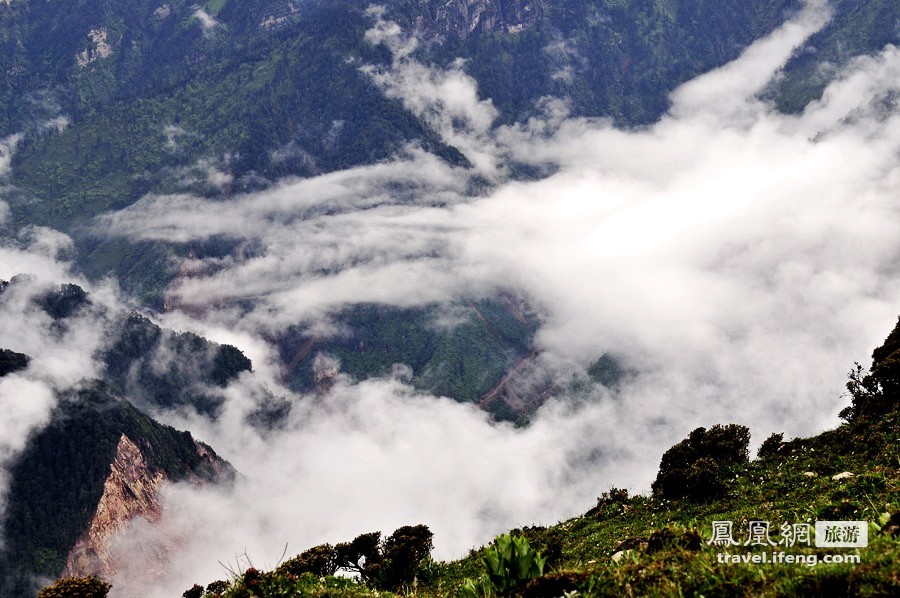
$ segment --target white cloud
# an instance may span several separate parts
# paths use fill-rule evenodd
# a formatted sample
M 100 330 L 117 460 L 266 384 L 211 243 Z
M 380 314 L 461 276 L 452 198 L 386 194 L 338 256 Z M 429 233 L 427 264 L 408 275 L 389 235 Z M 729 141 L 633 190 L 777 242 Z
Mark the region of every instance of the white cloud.
M 217 28 L 222 27 L 222 25 L 211 15 L 201 8 L 200 8 L 195 11 L 193 16 L 198 20 L 205 35 L 209 35 Z
M 15 134 L 10 136 L 0 139 L 0 177 L 4 176 L 9 172 L 13 155 L 18 144 L 22 138 L 22 134 Z

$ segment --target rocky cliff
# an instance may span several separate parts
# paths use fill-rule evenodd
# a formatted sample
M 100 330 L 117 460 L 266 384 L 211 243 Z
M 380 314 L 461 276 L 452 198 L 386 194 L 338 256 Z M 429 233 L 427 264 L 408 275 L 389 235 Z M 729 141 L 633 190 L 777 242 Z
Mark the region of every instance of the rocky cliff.
M 134 518 L 141 517 L 153 522 L 159 519 L 161 512 L 157 489 L 168 479 L 165 473 L 148 465 L 140 449 L 128 436 L 123 433 L 119 441 L 115 457 L 110 467 L 110 473 L 103 485 L 103 492 L 88 528 L 78 540 L 68 555 L 62 577 L 95 575 L 101 578 L 109 578 L 114 568 L 110 545 L 112 538 Z
M 431 3 L 431 13 L 434 27 L 442 33 L 455 35 L 463 39 L 476 32 L 499 32 L 514 33 L 531 28 L 543 18 L 544 8 L 542 0 L 443 0 L 437 3 Z

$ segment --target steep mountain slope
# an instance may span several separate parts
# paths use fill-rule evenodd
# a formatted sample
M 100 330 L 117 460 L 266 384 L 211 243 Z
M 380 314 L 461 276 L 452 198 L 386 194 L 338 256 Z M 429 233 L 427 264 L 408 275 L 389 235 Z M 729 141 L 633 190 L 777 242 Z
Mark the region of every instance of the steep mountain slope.
M 385 95 L 362 68 L 391 65 L 390 51 L 365 39 L 373 20 L 367 0 L 272 0 L 218 1 L 199 4 L 181 1 L 74 2 L 21 0 L 0 4 L 0 99 L 0 137 L 13 155 L 0 198 L 11 206 L 2 234 L 12 236 L 24 225 L 52 226 L 74 237 L 77 267 L 94 280 L 112 273 L 128 293 L 155 310 L 187 308 L 166 300 L 166 293 L 183 275 L 184 265 L 206 259 L 224 261 L 259 250 L 224 235 L 197 242 L 150 242 L 107 236 L 97 225 L 96 216 L 127 207 L 148 194 L 186 193 L 226 201 L 238 194 L 260 190 L 287 176 L 307 177 L 387 160 L 414 144 L 457 166 L 467 165 L 466 158 L 398 100 Z M 661 0 L 581 0 L 575 3 L 534 0 L 395 0 L 385 3 L 385 15 L 419 37 L 416 59 L 445 68 L 463 58 L 463 70 L 477 80 L 481 98 L 491 98 L 500 125 L 527 120 L 542 97 L 562 98 L 574 116 L 606 117 L 623 126 L 647 125 L 668 109 L 668 93 L 683 81 L 735 58 L 749 43 L 773 29 L 802 4 L 799 0 L 692 2 Z M 492 365 L 467 367 L 463 382 L 456 382 L 460 338 L 451 341 L 441 361 L 419 371 L 433 354 L 427 352 L 407 358 L 388 353 L 364 366 L 345 349 L 319 347 L 342 355 L 347 372 L 358 378 L 382 372 L 396 361 L 413 366 L 419 386 L 463 400 L 484 399 L 533 348 L 498 344 L 486 328 L 471 339 Z M 897 10 L 892 4 L 838 3 L 838 21 L 821 33 L 823 47 L 831 47 L 851 31 L 857 40 L 841 57 L 877 49 L 891 37 L 884 25 Z M 779 94 L 779 103 L 795 109 L 814 94 L 820 82 L 804 74 L 817 63 L 812 53 L 802 52 Z M 286 370 L 295 388 L 310 389 L 308 362 L 298 376 L 293 365 L 299 346 L 294 329 L 285 331 Z M 413 334 L 428 348 L 447 342 L 429 326 L 428 308 L 407 315 L 420 324 Z M 538 177 L 531 169 L 513 167 L 512 177 Z M 497 403 L 495 411 L 512 416 L 507 404 Z
M 336 320 L 347 334 L 321 338 L 304 334 L 303 329 L 288 329 L 279 341 L 287 379 L 291 388 L 300 391 L 309 391 L 324 385 L 340 371 L 358 380 L 374 377 L 392 375 L 408 380 L 418 388 L 465 402 L 476 402 L 486 397 L 513 367 L 533 351 L 533 336 L 539 322 L 535 314 L 508 298 L 503 301 L 487 300 L 452 306 L 433 306 L 423 309 L 400 309 L 374 305 L 359 305 L 344 311 Z M 515 420 L 526 410 L 521 406 L 512 407 L 501 397 L 485 407 L 500 418 Z
M 98 213 L 124 207 L 148 192 L 189 191 L 220 196 L 257 188 L 285 175 L 306 176 L 386 159 L 412 141 L 456 164 L 465 160 L 395 100 L 387 99 L 358 68 L 390 62 L 385 48 L 368 44 L 363 35 L 371 23 L 362 1 L 318 2 L 207 2 L 207 22 L 197 17 L 194 5 L 182 2 L 37 3 L 24 0 L 0 7 L 0 18 L 8 57 L 1 91 L 8 99 L 0 137 L 22 132 L 11 166 L 15 189 L 6 192 L 15 227 L 24 223 L 48 225 L 76 234 L 79 262 L 93 277 L 115 271 L 127 289 L 161 306 L 159 292 L 176 274 L 171 255 L 186 256 L 191 250 L 210 255 L 208 247 L 126 245 L 91 236 L 84 226 Z M 444 65 L 461 56 L 506 123 L 527 117 L 540 96 L 566 97 L 575 115 L 608 116 L 629 125 L 651 122 L 667 108 L 667 93 L 684 80 L 734 58 L 745 45 L 775 27 L 798 2 L 719 2 L 714 5 L 658 2 L 390 2 L 387 15 L 430 40 L 419 48 L 423 57 Z
M 111 325 L 109 342 L 95 357 L 104 364 L 103 379 L 139 407 L 148 410 L 181 406 L 188 406 L 213 416 L 221 401 L 214 391 L 227 385 L 242 373 L 252 369 L 251 361 L 235 347 L 213 343 L 193 333 L 164 330 L 143 315 L 132 312 L 116 314 Z M 92 305 L 91 296 L 78 285 L 68 283 L 49 287 L 32 301 L 60 326 L 65 326 L 69 318 Z M 4 350 L 0 357 L 0 373 L 8 373 L 28 366 L 27 356 Z M 10 282 L 0 280 L 0 298 L 10 285 L 15 285 L 27 278 L 14 277 Z
M 30 440 L 26 449 L 11 470 L 11 483 L 3 526 L 4 547 L 0 564 L 0 596 L 26 595 L 39 576 L 58 576 L 63 572 L 83 574 L 103 573 L 110 564 L 108 541 L 117 530 L 124 528 L 133 517 L 143 517 L 152 521 L 158 514 L 157 489 L 163 482 L 222 483 L 234 478 L 234 470 L 208 447 L 198 442 L 187 432 L 181 432 L 154 422 L 101 381 L 90 381 L 61 395 L 49 425 Z
M 0 534 L 0 596 L 32 596 L 43 578 L 67 574 L 110 574 L 129 556 L 116 553 L 111 540 L 135 519 L 156 520 L 160 514 L 159 492 L 166 483 L 223 484 L 232 480 L 236 472 L 209 447 L 190 436 L 155 421 L 135 405 L 151 411 L 173 406 L 193 407 L 211 417 L 222 399 L 215 392 L 252 367 L 249 360 L 234 347 L 219 345 L 192 334 L 163 330 L 142 315 L 130 314 L 71 283 L 57 285 L 42 283 L 35 278 L 21 275 L 0 283 L 0 302 L 6 318 L 19 318 L 37 327 L 45 326 L 51 347 L 85 325 L 110 333 L 94 350 L 89 339 L 73 349 L 93 352 L 91 370 L 106 380 L 84 379 L 72 386 L 58 375 L 47 377 L 47 371 L 66 369 L 62 362 L 74 358 L 71 353 L 41 354 L 33 358 L 17 351 L 0 350 L 0 375 L 8 384 L 3 401 L 41 402 L 31 394 L 40 386 L 56 396 L 48 399 L 46 420 L 24 430 L 20 441 L 3 447 Z M 15 337 L 5 339 L 16 346 L 28 340 Z M 12 420 L 24 417 L 13 405 Z
M 155 309 L 179 308 L 165 303 L 164 290 L 180 276 L 179 264 L 202 258 L 225 259 L 247 249 L 233 239 L 215 238 L 203 243 L 139 242 L 106 236 L 93 228 L 96 215 L 126 207 L 148 193 L 184 192 L 223 199 L 265 187 L 284 176 L 309 176 L 388 159 L 412 142 L 454 164 L 466 164 L 465 158 L 397 100 L 386 97 L 359 67 L 388 65 L 392 59 L 385 47 L 369 44 L 364 33 L 373 24 L 364 1 L 275 0 L 219 1 L 200 5 L 182 1 L 75 2 L 20 0 L 0 6 L 2 58 L 0 139 L 16 135 L 9 182 L 0 195 L 11 207 L 7 232 L 25 225 L 49 225 L 74 236 L 78 266 L 96 279 L 113 272 L 125 290 Z M 605 116 L 624 126 L 649 124 L 668 108 L 668 93 L 683 81 L 735 58 L 750 42 L 770 31 L 801 5 L 798 0 L 693 2 L 658 0 L 586 0 L 565 3 L 534 0 L 398 0 L 386 3 L 386 15 L 421 37 L 416 57 L 445 67 L 458 58 L 499 112 L 498 124 L 526 120 L 541 97 L 564 98 L 573 116 Z M 786 81 L 773 92 L 784 109 L 799 109 L 822 88 L 821 61 L 837 64 L 896 40 L 897 3 L 836 2 L 836 17 L 789 65 Z M 454 390 L 447 376 L 423 385 L 467 401 L 482 395 L 503 377 L 503 372 L 479 371 L 479 392 Z M 439 339 L 422 327 L 415 333 L 433 346 Z M 507 370 L 523 356 L 519 349 L 505 363 Z M 489 335 L 483 335 L 485 354 L 491 353 Z M 425 322 L 424 310 L 413 318 Z

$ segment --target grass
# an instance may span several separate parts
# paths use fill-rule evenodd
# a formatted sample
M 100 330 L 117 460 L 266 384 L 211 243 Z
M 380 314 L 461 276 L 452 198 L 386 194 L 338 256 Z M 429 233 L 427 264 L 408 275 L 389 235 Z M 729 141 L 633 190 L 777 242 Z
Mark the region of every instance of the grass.
M 875 422 L 865 421 L 845 425 L 814 437 L 783 443 L 775 454 L 732 468 L 725 495 L 705 502 L 668 501 L 649 496 L 630 496 L 614 488 L 598 498 L 597 505 L 585 514 L 550 527 L 528 527 L 511 532 L 523 536 L 548 559 L 543 576 L 506 594 L 528 596 L 818 596 L 829 595 L 875 596 L 896 595 L 900 589 L 900 568 L 896 567 L 900 546 L 900 538 L 879 532 L 880 526 L 900 506 L 900 410 L 895 410 Z M 817 520 L 865 520 L 869 522 L 869 547 L 856 549 L 827 549 L 810 546 L 744 546 L 750 520 L 769 521 L 769 539 L 779 543 L 781 524 L 812 524 Z M 482 548 L 459 560 L 434 564 L 428 575 L 407 592 L 411 595 L 431 597 L 455 596 L 465 580 L 478 578 L 484 571 Z M 279 589 L 259 596 L 389 596 L 348 580 L 303 578 L 273 582 Z M 769 562 L 778 550 L 793 555 L 817 555 L 818 563 L 721 563 L 718 554 L 759 555 L 766 551 Z M 712 521 L 733 521 L 733 538 L 742 545 L 726 548 L 709 544 Z M 859 557 L 860 563 L 825 563 L 824 558 L 835 555 Z M 240 579 L 235 579 L 222 597 L 239 597 Z M 836 480 L 832 477 L 848 470 L 854 477 Z

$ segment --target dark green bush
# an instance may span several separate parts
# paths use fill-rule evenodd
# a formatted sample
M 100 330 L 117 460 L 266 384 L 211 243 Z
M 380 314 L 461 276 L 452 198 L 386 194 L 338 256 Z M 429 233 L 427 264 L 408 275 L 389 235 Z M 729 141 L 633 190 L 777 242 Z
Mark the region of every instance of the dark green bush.
M 217 596 L 222 595 L 228 590 L 230 586 L 228 582 L 221 580 L 217 580 L 207 585 L 206 590 L 206 596 Z
M 784 436 L 783 433 L 772 433 L 761 445 L 757 453 L 758 458 L 763 459 L 772 458 L 780 454 L 785 444 L 783 441 Z
M 672 447 L 663 454 L 658 475 L 652 486 L 653 491 L 656 496 L 667 499 L 688 498 L 703 500 L 719 495 L 724 491 L 726 474 L 729 466 L 748 462 L 750 433 L 747 427 L 735 424 L 715 425 L 708 430 L 701 427 L 692 431 L 686 439 Z
M 182 594 L 182 598 L 203 598 L 204 592 L 204 587 L 198 584 L 194 584 L 191 588 L 187 590 Z
M 383 557 L 380 548 L 381 532 L 372 532 L 357 536 L 352 542 L 339 544 L 335 546 L 337 564 L 339 568 L 359 574 L 361 579 L 365 583 L 371 583 L 377 580 L 381 573 Z
M 311 573 L 318 577 L 322 577 L 334 574 L 338 568 L 337 555 L 335 548 L 329 544 L 323 544 L 309 549 L 282 564 L 276 569 L 276 573 L 280 574 L 300 576 L 305 573 Z
M 105 598 L 111 588 L 111 585 L 94 577 L 79 577 L 73 578 L 60 579 L 55 584 L 40 591 L 37 598 Z

